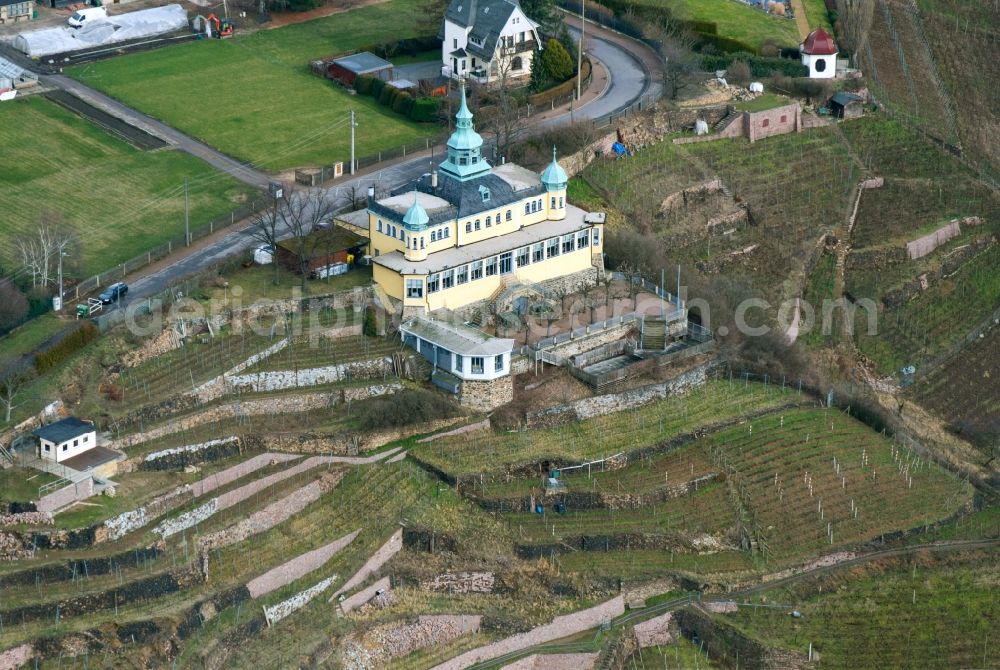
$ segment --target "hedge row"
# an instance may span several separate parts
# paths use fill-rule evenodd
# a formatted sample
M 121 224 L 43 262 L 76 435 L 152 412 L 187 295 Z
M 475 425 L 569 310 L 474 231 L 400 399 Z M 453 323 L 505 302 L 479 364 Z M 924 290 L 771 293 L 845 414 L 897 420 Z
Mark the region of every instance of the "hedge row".
M 38 374 L 43 374 L 51 370 L 76 352 L 98 337 L 100 331 L 91 321 L 85 321 L 75 330 L 67 335 L 64 339 L 47 351 L 36 355 L 34 365 Z
M 735 61 L 744 61 L 749 65 L 751 73 L 754 77 L 766 77 L 781 74 L 792 77 L 801 77 L 808 76 L 808 68 L 798 61 L 782 58 L 769 58 L 759 57 L 743 51 L 722 56 L 702 56 L 701 61 L 703 68 L 708 71 L 725 70 Z
M 397 113 L 417 122 L 432 122 L 437 120 L 438 100 L 431 97 L 420 97 L 416 98 L 407 92 L 386 84 L 384 80 L 368 75 L 360 75 L 355 79 L 354 86 L 355 90 L 358 94 L 371 96 L 382 105 L 388 107 Z

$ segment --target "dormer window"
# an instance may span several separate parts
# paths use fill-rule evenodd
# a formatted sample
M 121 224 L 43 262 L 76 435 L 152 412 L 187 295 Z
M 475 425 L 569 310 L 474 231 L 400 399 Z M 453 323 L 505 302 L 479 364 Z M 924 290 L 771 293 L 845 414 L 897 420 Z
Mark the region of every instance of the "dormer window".
M 488 188 L 482 185 L 479 186 L 479 191 L 481 195 L 482 200 L 484 203 L 490 201 L 490 192 Z

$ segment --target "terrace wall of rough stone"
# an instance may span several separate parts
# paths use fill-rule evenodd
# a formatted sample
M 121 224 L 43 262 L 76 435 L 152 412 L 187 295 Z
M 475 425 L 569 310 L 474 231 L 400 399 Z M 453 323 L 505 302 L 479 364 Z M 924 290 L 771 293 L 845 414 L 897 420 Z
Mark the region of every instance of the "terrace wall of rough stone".
M 619 595 L 608 601 L 588 609 L 557 617 L 551 622 L 535 628 L 531 630 L 467 652 L 436 666 L 433 670 L 460 670 L 470 665 L 529 647 L 565 637 L 594 628 L 625 612 L 623 596 Z
M 301 453 L 352 455 L 369 451 L 416 434 L 432 432 L 461 421 L 462 416 L 395 428 L 388 428 L 380 430 L 341 432 L 330 434 L 290 433 L 271 434 L 256 436 L 246 436 L 243 441 L 249 446 L 256 449 Z
M 418 650 L 445 644 L 460 637 L 478 632 L 480 628 L 482 617 L 478 615 L 421 615 L 413 623 L 391 623 L 378 626 L 369 631 L 359 640 L 348 640 L 340 654 L 345 668 L 364 668 L 383 667 L 390 658 L 404 657 Z M 579 666 L 572 670 L 583 670 Z
M 528 429 L 554 426 L 618 412 L 643 406 L 689 390 L 706 383 L 717 363 L 711 361 L 692 369 L 668 381 L 633 389 L 620 393 L 583 398 L 576 401 L 527 414 L 526 420 Z
M 236 465 L 211 475 L 189 485 L 184 485 L 158 497 L 143 506 L 104 521 L 95 537 L 95 542 L 118 539 L 129 533 L 142 528 L 154 519 L 182 505 L 193 498 L 200 497 L 270 464 L 294 459 L 299 457 L 292 454 L 272 454 L 268 453 L 256 456 Z
M 0 515 L 0 527 L 24 524 L 29 525 L 53 525 L 53 519 L 50 512 L 40 511 L 32 512 L 20 512 Z
M 337 578 L 337 575 L 331 575 L 312 586 L 270 607 L 264 607 L 264 615 L 269 626 L 277 622 L 304 607 L 317 596 L 330 587 Z
M 320 568 L 336 554 L 351 543 L 361 533 L 359 529 L 328 544 L 300 555 L 283 564 L 272 569 L 248 582 L 247 587 L 251 597 L 255 599 L 289 584 L 311 572 Z
M 246 374 L 230 374 L 224 381 L 226 393 L 239 392 L 256 392 L 273 391 L 329 384 L 353 380 L 382 379 L 392 375 L 392 359 L 388 357 L 299 370 L 269 371 Z

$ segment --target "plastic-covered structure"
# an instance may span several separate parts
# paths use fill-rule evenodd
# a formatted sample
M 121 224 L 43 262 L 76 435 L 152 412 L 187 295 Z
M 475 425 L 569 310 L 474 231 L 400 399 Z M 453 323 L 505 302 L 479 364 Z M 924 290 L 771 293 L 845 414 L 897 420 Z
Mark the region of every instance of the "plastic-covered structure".
M 121 42 L 164 34 L 187 28 L 188 24 L 187 13 L 180 4 L 170 5 L 127 13 L 98 20 L 75 30 L 65 26 L 19 33 L 13 41 L 14 48 L 33 58 L 94 48 Z

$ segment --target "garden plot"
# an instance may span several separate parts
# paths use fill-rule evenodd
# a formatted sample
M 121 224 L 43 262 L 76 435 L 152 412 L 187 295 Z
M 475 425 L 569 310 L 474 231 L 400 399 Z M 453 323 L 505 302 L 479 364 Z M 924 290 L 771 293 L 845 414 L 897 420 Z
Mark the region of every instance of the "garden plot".
M 471 442 L 462 435 L 439 439 L 409 451 L 423 461 L 472 486 L 478 495 L 490 495 L 490 486 L 519 478 L 508 474 L 514 470 L 525 470 L 540 475 L 551 467 L 566 466 L 652 446 L 686 433 L 722 422 L 738 420 L 746 415 L 789 404 L 810 403 L 808 397 L 793 390 L 790 386 L 751 384 L 731 380 L 709 382 L 684 393 L 635 409 L 602 416 L 555 428 L 501 434 L 493 433 Z

